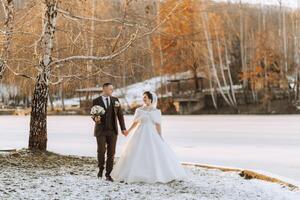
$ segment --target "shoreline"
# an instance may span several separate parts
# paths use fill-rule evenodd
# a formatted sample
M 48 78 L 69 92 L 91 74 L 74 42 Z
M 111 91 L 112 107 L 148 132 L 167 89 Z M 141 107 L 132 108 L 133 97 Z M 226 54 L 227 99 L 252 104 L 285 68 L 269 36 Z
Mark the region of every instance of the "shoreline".
M 240 176 L 250 180 L 251 179 L 255 179 L 262 180 L 268 182 L 275 183 L 289 187 L 292 190 L 300 190 L 300 183 L 296 183 L 296 181 L 294 180 L 290 180 L 294 183 L 290 183 L 288 180 L 289 178 L 281 176 L 267 172 L 260 172 L 257 170 L 239 168 L 223 166 L 212 165 L 206 164 L 197 163 L 189 162 L 180 162 L 185 166 L 192 166 L 209 169 L 216 169 L 225 172 L 239 172 Z M 283 179 L 285 180 L 281 180 L 281 178 Z

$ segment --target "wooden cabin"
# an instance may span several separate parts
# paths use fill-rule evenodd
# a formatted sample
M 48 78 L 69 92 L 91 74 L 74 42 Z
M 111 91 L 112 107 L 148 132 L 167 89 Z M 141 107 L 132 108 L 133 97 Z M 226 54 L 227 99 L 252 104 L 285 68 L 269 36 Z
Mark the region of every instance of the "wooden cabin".
M 196 78 L 195 76 L 192 72 L 188 71 L 188 72 L 184 73 L 179 77 L 174 76 L 169 78 L 167 85 L 169 93 L 171 93 L 171 98 L 172 98 L 177 111 L 177 113 L 184 114 L 191 114 L 195 113 L 200 110 L 205 106 L 205 103 L 203 89 L 207 88 L 208 82 L 204 75 L 199 73 L 198 73 Z
M 89 88 L 77 89 L 76 92 L 78 94 L 80 105 L 80 109 L 86 112 L 89 112 L 91 107 L 92 107 L 92 103 L 93 99 L 100 95 L 101 94 L 103 90 L 102 87 L 93 87 Z

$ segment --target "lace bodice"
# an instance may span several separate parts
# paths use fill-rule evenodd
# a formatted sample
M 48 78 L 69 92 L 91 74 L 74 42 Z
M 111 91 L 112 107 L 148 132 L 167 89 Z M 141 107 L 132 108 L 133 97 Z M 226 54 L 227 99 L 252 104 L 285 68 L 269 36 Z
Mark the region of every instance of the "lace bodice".
M 145 123 L 150 123 L 148 122 L 155 124 L 161 124 L 161 111 L 158 109 L 148 109 L 144 107 L 139 107 L 141 108 L 137 108 L 134 115 L 134 122 Z

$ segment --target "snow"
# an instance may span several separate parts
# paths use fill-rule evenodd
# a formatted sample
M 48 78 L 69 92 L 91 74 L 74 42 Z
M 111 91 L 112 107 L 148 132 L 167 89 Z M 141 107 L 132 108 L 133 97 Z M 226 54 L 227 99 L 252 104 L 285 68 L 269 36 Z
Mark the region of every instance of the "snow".
M 235 3 L 239 3 L 239 2 L 252 4 L 263 5 L 270 5 L 279 6 L 279 1 L 277 0 L 230 0 L 230 2 Z M 297 0 L 283 0 L 282 3 L 285 6 L 292 8 L 297 8 L 298 4 L 297 5 Z M 213 1 L 220 2 L 228 2 L 228 0 L 215 0 Z
M 191 167 L 184 167 L 189 177 L 183 181 L 173 181 L 166 184 L 154 183 L 156 184 L 136 183 L 129 184 L 116 182 L 111 183 L 104 180 L 96 178 L 97 171 L 96 164 L 96 160 L 92 158 L 63 157 L 50 155 L 46 157 L 24 157 L 21 155 L 15 155 L 10 157 L 0 158 L 0 161 L 6 160 L 6 162 L 0 162 L 1 169 L 0 178 L 0 199 L 12 200 L 19 199 L 25 200 L 44 199 L 85 199 L 87 200 L 102 199 L 131 200 L 129 199 L 174 200 L 210 200 L 214 199 L 225 200 L 239 200 L 243 199 L 252 200 L 298 200 L 300 197 L 300 191 L 292 191 L 288 188 L 278 184 L 257 180 L 248 180 L 241 178 L 237 172 L 222 172 L 218 170 L 209 170 L 201 168 Z
M 113 96 L 119 97 L 119 99 L 124 107 L 129 107 L 134 104 L 141 105 L 142 105 L 143 101 L 142 102 L 143 93 L 146 91 L 150 91 L 154 92 L 161 87 L 166 84 L 168 80 L 176 78 L 181 78 L 183 79 L 188 78 L 193 76 L 192 72 L 188 71 L 184 72 L 176 73 L 172 75 L 167 75 L 154 77 L 141 82 L 135 83 L 122 88 L 116 88 L 114 91 Z M 80 105 L 79 98 L 75 97 L 75 98 L 66 99 L 65 101 L 65 105 L 68 106 L 76 106 Z M 56 100 L 52 102 L 56 106 L 61 106 L 61 100 Z M 237 85 L 239 86 L 234 86 L 234 88 L 238 89 L 242 86 Z M 172 94 L 168 93 L 163 95 L 165 96 L 169 96 Z M 228 90 L 228 87 L 223 87 L 223 90 Z M 99 96 L 100 95 L 95 95 L 91 98 L 95 98 Z M 198 76 L 203 76 L 203 75 L 199 73 Z
M 117 97 L 121 97 L 119 99 L 121 102 L 125 107 L 129 106 L 133 104 L 142 104 L 142 97 L 144 92 L 147 91 L 151 91 L 155 92 L 161 85 L 166 83 L 168 79 L 169 76 L 157 76 L 159 77 L 154 77 L 141 82 L 140 82 L 126 86 L 128 87 L 120 88 L 116 88 L 114 91 L 113 95 Z M 66 99 L 64 103 L 65 103 L 65 106 L 79 106 L 80 102 L 78 97 L 73 97 L 75 98 Z M 57 100 L 53 101 L 54 106 L 61 106 L 61 100 Z M 91 98 L 95 98 L 99 96 L 100 95 L 95 95 Z M 179 75 L 180 77 L 180 74 L 176 75 L 178 76 Z M 50 101 L 48 104 L 50 105 Z
M 232 89 L 236 91 L 239 90 L 237 91 L 242 91 L 240 90 L 244 87 L 241 85 L 233 85 Z M 229 86 L 224 86 L 220 88 L 223 90 L 221 91 L 227 91 L 231 90 L 231 87 Z M 214 88 L 210 89 L 210 88 L 206 89 L 203 89 L 203 92 L 210 92 L 215 90 Z M 215 89 L 218 91 L 220 91 L 220 89 L 219 88 Z
M 0 83 L 0 91 L 1 97 L 6 98 L 8 98 L 10 96 L 16 96 L 18 93 L 18 89 L 17 87 L 12 85 L 11 86 L 9 85 L 5 85 L 7 84 Z
M 182 200 L 186 199 L 209 200 L 213 199 L 236 200 L 244 199 L 251 200 L 257 199 L 272 200 L 296 200 L 300 198 L 300 194 L 289 191 L 275 184 L 264 183 L 261 181 L 247 181 L 242 179 L 235 173 L 223 173 L 218 171 L 190 169 L 191 179 L 182 183 L 178 182 L 174 182 L 167 184 L 133 184 L 111 183 L 95 178 L 95 174 L 89 175 L 72 175 L 63 172 L 59 174 L 53 171 L 49 172 L 39 171 L 33 173 L 23 170 L 11 172 L 7 177 L 5 173 L 0 176 L 0 179 L 5 179 L 9 181 L 5 181 L 6 185 L 0 185 L 8 191 L 3 194 L 0 190 L 0 198 L 9 200 L 22 199 L 105 199 L 151 199 L 156 200 L 165 199 Z
M 185 71 L 187 72 L 182 72 L 171 75 L 159 76 L 148 79 L 144 81 L 129 85 L 123 88 L 116 88 L 114 91 L 113 96 L 119 97 L 119 99 L 123 107 L 127 108 L 132 106 L 133 105 L 142 105 L 143 103 L 142 96 L 143 98 L 143 93 L 146 91 L 150 91 L 155 92 L 161 87 L 166 84 L 168 80 L 181 78 L 184 79 L 192 77 L 192 72 L 190 71 Z M 67 99 L 64 101 L 65 105 L 70 107 L 75 106 L 79 106 L 80 102 L 78 97 Z M 58 99 L 53 101 L 54 106 L 61 106 L 61 100 Z M 242 89 L 242 85 L 233 85 L 233 89 L 238 90 Z M 173 96 L 172 95 L 171 91 L 167 93 L 162 95 L 165 97 Z M 223 91 L 227 91 L 231 88 L 229 86 L 225 87 L 221 87 Z M 208 92 L 212 89 L 204 89 L 203 92 Z M 98 93 L 91 98 L 95 98 L 99 96 Z M 203 75 L 199 73 L 198 76 L 203 76 Z M 50 102 L 47 103 L 50 105 Z
M 77 107 L 80 105 L 80 101 L 78 97 L 74 97 L 76 98 L 65 99 L 64 102 L 65 106 L 74 107 L 74 106 Z M 60 107 L 62 106 L 62 102 L 60 98 L 59 100 L 54 100 L 53 103 L 54 107 Z M 50 106 L 50 102 L 48 102 L 49 107 Z
M 160 87 L 164 84 L 166 83 L 169 78 L 170 77 L 166 75 L 166 76 L 159 77 L 155 77 L 141 82 L 130 85 L 124 88 L 115 89 L 114 93 L 112 94 L 115 96 L 120 97 L 121 103 L 125 105 L 125 106 L 129 106 L 134 103 L 141 104 L 142 104 L 142 97 L 144 92 L 146 91 L 150 91 L 154 92 Z
M 274 174 L 287 179 L 300 186 L 300 159 L 298 159 L 300 150 L 300 116 L 294 115 L 260 116 L 222 116 L 205 115 L 201 116 L 163 116 L 163 134 L 166 140 L 176 153 L 181 161 L 241 168 L 254 170 Z M 89 116 L 50 116 L 48 119 L 48 149 L 65 155 L 75 155 L 96 157 L 96 142 L 93 136 L 93 123 Z M 12 149 L 26 147 L 28 142 L 29 122 L 29 117 L 15 116 L 0 116 L 0 149 L 3 147 Z M 120 134 L 118 141 L 116 156 L 119 156 L 122 149 L 127 138 Z M 129 126 L 133 116 L 125 116 L 127 126 Z

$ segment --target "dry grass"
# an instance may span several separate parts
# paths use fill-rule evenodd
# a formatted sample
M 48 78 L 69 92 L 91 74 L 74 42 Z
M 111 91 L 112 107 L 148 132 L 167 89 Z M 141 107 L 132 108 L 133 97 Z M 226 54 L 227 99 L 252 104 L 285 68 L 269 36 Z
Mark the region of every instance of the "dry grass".
M 208 169 L 215 169 L 220 170 L 224 172 L 239 172 L 239 175 L 244 178 L 247 179 L 256 179 L 274 183 L 277 183 L 281 185 L 286 186 L 290 188 L 290 190 L 299 190 L 300 188 L 294 185 L 283 181 L 272 177 L 249 170 L 244 170 L 233 168 L 229 168 L 216 166 L 204 165 L 200 164 L 196 164 L 184 163 L 184 165 L 189 166 L 194 166 L 203 168 Z
M 33 152 L 26 149 L 21 149 L 21 150 L 14 152 L 6 154 L 0 155 L 0 167 L 13 167 L 32 168 L 49 169 L 65 167 L 69 168 L 76 167 L 85 167 L 90 166 L 97 167 L 97 161 L 93 158 L 85 157 L 71 156 L 67 156 L 61 155 L 51 152 Z

